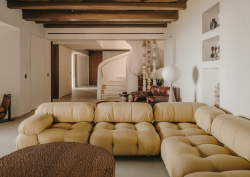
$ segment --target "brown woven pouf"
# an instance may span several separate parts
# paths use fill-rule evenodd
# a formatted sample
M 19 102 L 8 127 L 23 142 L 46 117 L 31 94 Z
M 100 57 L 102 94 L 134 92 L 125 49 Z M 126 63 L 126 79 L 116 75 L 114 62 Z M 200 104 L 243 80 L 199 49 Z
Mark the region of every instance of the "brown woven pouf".
M 79 143 L 67 142 L 57 142 L 53 143 L 32 146 L 14 152 L 0 159 L 0 176 L 3 177 L 115 177 L 115 162 L 114 158 L 112 154 L 106 150 L 100 147 L 92 145 Z

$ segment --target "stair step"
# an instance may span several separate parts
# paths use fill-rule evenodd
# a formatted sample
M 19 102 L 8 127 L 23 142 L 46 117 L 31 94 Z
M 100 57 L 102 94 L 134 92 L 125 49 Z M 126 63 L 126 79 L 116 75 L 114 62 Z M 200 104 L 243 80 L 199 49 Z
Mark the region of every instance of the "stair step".
M 108 81 L 108 84 L 115 85 L 126 85 L 126 81 Z
M 126 77 L 117 77 L 117 81 L 126 81 Z
M 125 90 L 127 89 L 102 89 L 102 93 L 104 94 L 109 93 L 120 94 L 118 93 L 127 92 Z
M 104 85 L 103 84 L 102 89 L 114 89 L 114 90 L 116 89 L 119 90 L 117 89 L 122 90 L 126 90 L 126 85 L 119 85 L 107 84 L 109 85 Z

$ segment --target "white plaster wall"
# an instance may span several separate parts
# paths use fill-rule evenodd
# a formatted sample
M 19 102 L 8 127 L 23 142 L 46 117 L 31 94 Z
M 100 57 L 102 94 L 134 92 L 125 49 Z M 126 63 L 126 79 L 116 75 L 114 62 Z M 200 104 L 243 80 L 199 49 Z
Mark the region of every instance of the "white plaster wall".
M 108 83 L 108 81 L 116 81 L 117 79 L 117 77 L 126 77 L 126 66 L 127 56 L 122 56 L 124 57 L 119 57 L 119 58 L 108 63 L 102 67 L 102 71 L 103 75 L 102 80 L 102 85 L 107 85 Z M 113 58 L 115 58 L 114 56 Z
M 250 113 L 249 109 L 250 105 L 250 82 L 248 78 L 250 74 L 250 52 L 249 48 L 250 34 L 250 22 L 247 17 L 250 16 L 250 12 L 249 10 L 250 4 L 249 0 L 198 0 L 190 0 L 186 3 L 188 8 L 184 11 L 180 11 L 179 18 L 177 22 L 169 24 L 166 30 L 166 43 L 169 36 L 173 35 L 175 40 L 176 46 L 175 56 L 176 58 L 176 65 L 181 69 L 181 78 L 175 84 L 175 86 L 180 87 L 180 94 L 182 101 L 187 102 L 195 101 L 202 102 L 202 13 L 220 1 L 221 16 L 220 19 L 221 40 L 220 38 L 221 50 L 220 84 L 221 86 L 221 107 L 229 111 L 234 114 L 250 118 Z M 167 51 L 167 45 L 165 45 L 165 51 Z M 165 62 L 165 65 L 170 63 Z M 168 61 L 166 57 L 165 61 Z
M 20 31 L 19 29 L 9 25 L 0 22 L 0 76 L 0 82 L 1 80 L 0 89 L 0 105 L 4 94 L 11 94 L 12 96 L 12 116 L 18 116 L 20 112 Z
M 19 70 L 19 79 L 15 81 L 16 85 L 15 86 L 16 88 L 20 87 L 20 95 L 19 93 L 20 101 L 17 110 L 12 111 L 17 112 L 11 116 L 16 116 L 24 114 L 30 111 L 31 110 L 30 99 L 31 99 L 30 94 L 30 52 L 31 54 L 30 47 L 31 49 L 30 44 L 31 39 L 29 35 L 34 34 L 38 36 L 43 37 L 45 36 L 45 31 L 43 27 L 43 25 L 39 25 L 34 22 L 29 22 L 22 19 L 22 11 L 20 10 L 7 9 L 7 1 L 3 0 L 0 0 L 0 22 L 6 23 L 19 29 L 21 31 L 19 32 L 20 36 L 19 39 L 17 37 L 16 40 L 20 39 L 19 44 L 20 42 L 20 46 L 19 50 L 12 50 L 12 54 L 15 55 L 19 55 L 19 63 L 20 61 Z M 10 40 L 5 40 L 5 45 L 9 45 L 8 41 Z M 27 74 L 28 78 L 26 80 L 24 76 L 24 75 Z
M 103 56 L 103 60 L 105 60 L 118 55 L 129 52 L 127 51 L 103 51 L 103 55 L 101 56 Z
M 60 98 L 68 94 L 72 93 L 71 71 L 72 57 L 72 50 L 67 48 L 60 45 L 59 46 L 59 98 Z

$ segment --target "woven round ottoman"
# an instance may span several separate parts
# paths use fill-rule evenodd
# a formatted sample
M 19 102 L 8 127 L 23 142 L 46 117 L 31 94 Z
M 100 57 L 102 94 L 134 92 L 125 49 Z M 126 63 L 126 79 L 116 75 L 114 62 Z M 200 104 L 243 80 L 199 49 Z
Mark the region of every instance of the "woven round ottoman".
M 54 142 L 56 143 L 51 143 L 32 146 L 16 151 L 0 159 L 0 176 L 19 177 L 115 177 L 115 162 L 114 158 L 112 154 L 106 150 L 100 147 L 92 145 L 79 143 L 69 142 Z

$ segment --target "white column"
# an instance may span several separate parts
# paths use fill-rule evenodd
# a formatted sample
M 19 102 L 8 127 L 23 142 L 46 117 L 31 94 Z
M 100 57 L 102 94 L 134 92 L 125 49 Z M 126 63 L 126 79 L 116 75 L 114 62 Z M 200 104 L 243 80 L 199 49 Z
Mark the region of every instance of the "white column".
M 156 59 L 157 61 L 156 54 L 156 42 L 157 41 L 153 40 L 153 85 L 157 85 L 156 80 Z
M 143 47 L 143 73 L 142 71 L 143 75 L 143 91 L 146 91 L 147 90 L 146 85 L 146 40 L 143 40 L 142 49 Z

